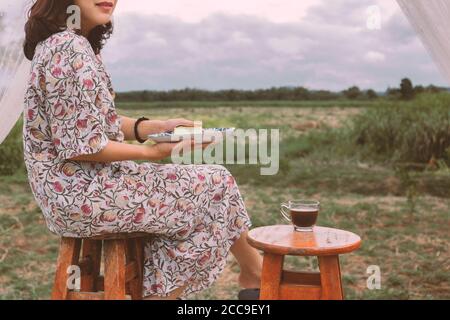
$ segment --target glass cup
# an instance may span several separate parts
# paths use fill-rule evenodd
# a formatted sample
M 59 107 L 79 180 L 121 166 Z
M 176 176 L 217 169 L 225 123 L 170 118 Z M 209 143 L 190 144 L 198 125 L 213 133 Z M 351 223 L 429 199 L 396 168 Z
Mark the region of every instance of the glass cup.
M 302 232 L 312 232 L 317 220 L 320 208 L 320 202 L 312 200 L 293 200 L 286 203 L 282 203 L 280 211 L 283 217 L 292 224 L 294 225 L 295 231 Z

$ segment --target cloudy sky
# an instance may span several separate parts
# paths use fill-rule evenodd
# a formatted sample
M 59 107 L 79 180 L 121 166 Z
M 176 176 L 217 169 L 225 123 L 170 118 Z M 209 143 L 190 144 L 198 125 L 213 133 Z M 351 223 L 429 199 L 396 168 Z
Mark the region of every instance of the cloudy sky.
M 312 89 L 342 90 L 352 85 L 384 91 L 389 86 L 397 86 L 402 77 L 410 77 L 414 83 L 442 85 L 446 84 L 394 0 L 226 0 L 169 0 L 161 1 L 141 0 L 123 1 L 119 2 L 115 17 L 116 29 L 103 54 L 104 58 L 111 73 L 117 91 L 147 89 L 163 90 L 190 87 L 216 90 L 229 88 L 244 89 L 264 88 L 274 86 L 305 86 Z M 373 8 L 379 8 L 381 29 L 377 28 L 377 11 Z

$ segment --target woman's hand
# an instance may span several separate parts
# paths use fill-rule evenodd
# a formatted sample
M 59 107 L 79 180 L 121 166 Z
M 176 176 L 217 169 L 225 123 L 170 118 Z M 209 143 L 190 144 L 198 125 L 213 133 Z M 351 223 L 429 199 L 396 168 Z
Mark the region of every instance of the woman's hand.
M 192 127 L 194 126 L 194 121 L 189 120 L 181 118 L 177 119 L 171 119 L 164 121 L 164 131 L 172 131 L 177 127 L 179 126 Z
M 145 139 L 148 135 L 153 134 L 157 134 L 165 132 L 172 131 L 178 126 L 194 127 L 194 121 L 189 120 L 181 118 L 179 119 L 170 119 L 165 121 L 161 120 L 150 120 L 144 121 L 139 124 L 138 131 L 139 137 Z M 122 124 L 121 129 L 124 134 L 125 140 L 130 141 L 134 141 L 135 139 L 134 126 L 137 119 L 129 118 L 124 116 L 120 116 L 122 120 Z
M 176 143 L 159 143 L 148 147 L 147 158 L 148 160 L 163 159 L 171 157 L 174 149 L 177 148 L 177 150 L 187 150 L 190 152 L 196 147 L 200 147 L 204 149 L 212 143 L 210 142 L 202 144 L 198 144 L 193 140 L 183 140 Z

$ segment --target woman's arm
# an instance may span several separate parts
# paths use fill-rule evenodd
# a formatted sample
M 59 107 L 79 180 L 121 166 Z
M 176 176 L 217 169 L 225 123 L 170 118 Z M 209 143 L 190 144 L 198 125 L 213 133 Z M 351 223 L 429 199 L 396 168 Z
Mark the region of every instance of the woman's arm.
M 149 121 L 144 121 L 139 124 L 139 133 L 140 137 L 145 138 L 145 134 L 152 134 L 161 133 L 165 131 L 164 121 L 158 120 L 147 120 Z M 121 129 L 125 136 L 125 140 L 132 141 L 136 140 L 134 132 L 134 127 L 136 119 L 131 118 L 123 116 L 119 116 L 122 120 L 122 124 Z M 144 128 L 146 132 L 143 132 Z
M 138 133 L 141 138 L 145 140 L 147 136 L 151 134 L 155 134 L 174 130 L 178 126 L 185 126 L 190 127 L 194 126 L 194 122 L 190 120 L 182 119 L 171 119 L 166 121 L 158 120 L 149 120 L 141 122 L 138 127 Z M 122 124 L 121 129 L 124 134 L 125 140 L 130 141 L 136 140 L 134 132 L 134 127 L 136 119 L 131 118 L 123 116 L 120 116 L 122 120 Z
M 101 162 L 106 163 L 120 161 L 137 160 L 158 161 L 167 158 L 171 155 L 172 151 L 177 145 L 184 144 L 192 146 L 194 142 L 187 140 L 179 143 L 164 143 L 156 144 L 151 146 L 147 145 L 133 145 L 114 141 L 110 141 L 101 151 L 95 154 L 87 155 L 83 155 L 70 159 L 74 161 L 91 162 Z

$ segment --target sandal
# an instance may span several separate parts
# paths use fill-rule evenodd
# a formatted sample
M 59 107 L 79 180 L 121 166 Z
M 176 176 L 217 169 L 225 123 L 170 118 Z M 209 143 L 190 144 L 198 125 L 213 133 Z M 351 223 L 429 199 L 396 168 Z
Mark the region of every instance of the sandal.
M 260 296 L 260 290 L 259 288 L 255 288 L 253 289 L 245 289 L 241 290 L 238 294 L 238 300 L 259 300 Z

